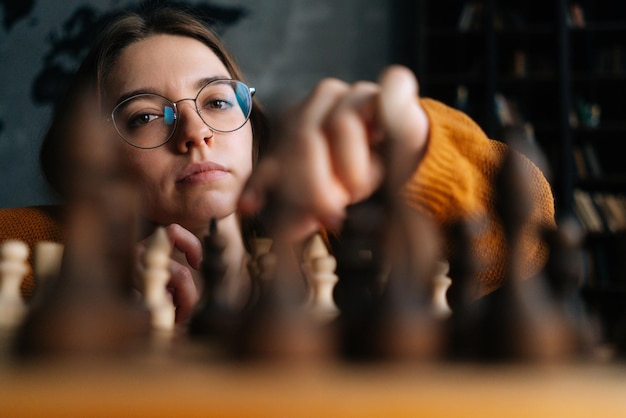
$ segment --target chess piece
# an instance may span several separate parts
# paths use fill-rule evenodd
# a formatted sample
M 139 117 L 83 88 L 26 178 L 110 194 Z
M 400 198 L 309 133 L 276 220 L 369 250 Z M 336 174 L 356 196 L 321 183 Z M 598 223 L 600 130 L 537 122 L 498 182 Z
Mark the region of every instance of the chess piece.
M 30 271 L 30 267 L 28 263 L 28 258 L 30 251 L 28 246 L 23 242 L 19 240 L 6 240 L 0 246 L 0 329 L 11 331 L 20 325 L 27 310 L 27 306 L 20 292 L 20 286 L 25 275 Z
M 275 255 L 271 250 L 273 242 L 271 238 L 265 237 L 255 237 L 251 239 L 251 257 L 247 265 L 251 283 L 250 295 L 246 304 L 247 307 L 253 306 L 257 301 L 266 280 L 270 280 L 274 276 L 276 265 L 276 259 Z
M 133 292 L 135 264 L 135 247 L 138 240 L 139 195 L 134 184 L 118 165 L 118 161 L 105 134 L 110 127 L 101 125 L 102 121 L 91 108 L 85 115 L 81 115 L 67 132 L 67 173 L 63 173 L 67 188 L 66 240 L 64 247 L 61 271 L 37 304 L 30 309 L 18 332 L 14 351 L 17 359 L 60 358 L 71 360 L 86 358 L 117 358 L 121 355 L 132 355 L 145 346 L 149 333 L 149 314 Z
M 224 345 L 229 343 L 236 328 L 239 315 L 221 296 L 220 290 L 224 284 L 224 279 L 227 267 L 223 259 L 223 254 L 226 244 L 225 239 L 218 233 L 216 220 L 212 219 L 209 229 L 209 233 L 203 240 L 203 258 L 201 268 L 203 282 L 201 298 L 190 320 L 188 327 L 189 334 L 192 338 L 204 340 L 222 349 L 226 348 Z
M 35 281 L 35 288 L 34 293 L 29 303 L 32 306 L 36 306 L 50 289 L 58 278 L 60 274 L 62 266 L 64 247 L 61 243 L 49 241 L 41 241 L 34 244 L 33 257 L 33 274 Z
M 582 247 L 585 234 L 583 228 L 573 216 L 564 216 L 558 223 L 556 228 L 545 231 L 544 236 L 546 242 L 549 247 L 549 255 L 544 272 L 544 276 L 551 296 L 551 303 L 558 314 L 563 318 L 564 328 L 569 329 L 572 335 L 572 356 L 582 358 L 592 358 L 594 349 L 599 345 L 601 331 L 599 325 L 594 322 L 587 312 L 581 297 L 580 291 L 584 278 L 584 272 Z
M 452 282 L 446 293 L 446 297 L 452 310 L 452 315 L 446 320 L 445 327 L 446 332 L 445 357 L 450 360 L 459 361 L 471 361 L 474 351 L 474 345 L 476 338 L 475 331 L 477 316 L 476 300 L 478 296 L 479 285 L 477 274 L 481 266 L 475 244 L 475 239 L 479 231 L 480 226 L 476 219 L 464 218 L 452 223 L 449 227 L 449 234 L 451 242 L 451 249 L 449 257 L 450 268 L 449 272 Z
M 506 267 L 501 287 L 480 300 L 480 316 L 476 330 L 477 349 L 476 359 L 489 362 L 511 362 L 520 361 L 541 363 L 559 361 L 571 351 L 571 335 L 551 306 L 545 283 L 539 276 L 523 280 L 524 271 L 521 262 L 522 247 L 527 234 L 540 234 L 538 227 L 529 223 L 532 210 L 533 198 L 529 194 L 526 166 L 528 162 L 510 146 L 495 179 L 496 205 L 503 229 L 507 245 Z
M 256 302 L 244 311 L 235 333 L 231 347 L 231 352 L 236 359 L 267 361 L 281 361 L 303 363 L 322 361 L 328 358 L 334 350 L 328 330 L 315 319 L 307 307 L 303 291 L 303 278 L 292 247 L 289 243 L 274 238 L 274 255 L 272 277 L 264 276 Z
M 322 236 L 318 233 L 313 235 L 305 244 L 302 254 L 302 267 L 307 281 L 309 298 L 307 303 L 312 311 L 313 315 L 321 321 L 329 321 L 335 318 L 340 313 L 335 303 L 333 297 L 333 291 L 338 279 L 337 275 L 335 274 L 336 262 L 335 258 L 330 254 L 326 245 L 323 240 Z
M 426 218 L 411 208 L 395 203 L 386 224 L 386 238 L 383 242 L 384 248 L 384 262 L 386 266 L 387 276 L 380 293 L 358 319 L 354 319 L 343 328 L 350 338 L 344 340 L 344 353 L 350 359 L 363 360 L 376 360 L 390 362 L 429 362 L 438 360 L 443 347 L 442 319 L 436 315 L 432 305 L 433 279 L 441 272 L 440 255 L 440 238 L 433 224 Z
M 256 281 L 258 287 L 258 293 L 244 311 L 233 336 L 230 352 L 236 359 L 266 361 L 280 361 L 308 363 L 327 359 L 334 350 L 328 330 L 312 317 L 310 309 L 306 309 L 306 296 L 305 279 L 300 268 L 295 249 L 297 246 L 284 231 L 289 228 L 285 223 L 293 219 L 291 206 L 282 203 L 279 196 L 274 194 L 270 196 L 264 210 L 266 218 L 265 225 L 271 239 L 271 253 L 266 253 L 258 265 L 261 279 Z
M 447 293 L 452 283 L 451 277 L 448 277 L 449 267 L 449 263 L 445 261 L 439 261 L 433 278 L 432 293 L 432 298 L 431 300 L 433 313 L 437 318 L 446 319 L 453 313 L 447 299 Z
M 167 290 L 167 284 L 170 278 L 169 266 L 172 247 L 164 227 L 157 227 L 154 233 L 147 244 L 146 249 L 142 256 L 143 260 L 143 269 L 142 274 L 144 291 L 143 294 L 145 303 L 151 315 L 151 325 L 155 331 L 167 334 L 173 333 L 175 322 L 175 307 L 171 298 Z

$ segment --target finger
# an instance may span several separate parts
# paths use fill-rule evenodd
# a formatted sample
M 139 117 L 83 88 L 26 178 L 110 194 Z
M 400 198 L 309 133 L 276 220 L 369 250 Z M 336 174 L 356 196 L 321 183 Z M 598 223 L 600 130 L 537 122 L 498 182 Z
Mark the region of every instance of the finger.
M 175 319 L 176 323 L 182 323 L 187 321 L 190 317 L 199 299 L 199 294 L 195 284 L 190 270 L 186 267 L 176 261 L 172 261 L 169 266 L 170 274 L 170 279 L 167 285 L 168 290 L 171 292 L 173 302 L 176 308 L 176 314 Z
M 379 90 L 377 84 L 366 82 L 358 82 L 340 101 L 329 115 L 325 124 L 325 128 L 329 143 L 334 172 L 350 195 L 350 201 L 354 202 L 363 199 L 372 193 L 382 178 L 382 165 L 379 157 L 371 148 L 374 138 L 376 102 Z
M 349 199 L 348 194 L 334 176 L 328 145 L 322 127 L 324 121 L 339 99 L 348 89 L 348 84 L 334 79 L 328 79 L 321 82 L 306 100 L 292 110 L 282 125 L 277 145 L 271 156 L 262 160 L 244 189 L 239 202 L 240 209 L 246 213 L 256 210 L 265 203 L 270 191 L 276 194 L 281 204 L 289 206 L 291 210 L 308 212 L 321 219 L 329 219 L 343 216 L 342 208 Z
M 429 124 L 428 119 L 418 100 L 418 86 L 416 78 L 411 71 L 404 67 L 398 66 L 393 66 L 388 68 L 382 73 L 379 81 L 381 88 L 379 99 L 379 123 L 391 142 L 389 161 L 389 175 L 392 179 L 393 184 L 402 184 L 414 171 L 424 153 L 428 137 Z
M 192 233 L 178 224 L 170 224 L 165 229 L 169 239 L 173 246 L 176 249 L 184 254 L 187 261 L 191 267 L 197 270 L 200 268 L 203 254 L 202 242 Z

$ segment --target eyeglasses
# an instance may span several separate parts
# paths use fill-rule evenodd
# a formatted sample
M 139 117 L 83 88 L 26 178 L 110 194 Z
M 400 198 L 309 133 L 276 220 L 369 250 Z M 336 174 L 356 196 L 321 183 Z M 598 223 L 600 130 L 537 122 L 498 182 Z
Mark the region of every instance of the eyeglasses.
M 146 149 L 156 148 L 168 142 L 175 132 L 179 118 L 177 104 L 183 101 L 190 100 L 194 102 L 196 111 L 205 124 L 212 130 L 216 132 L 232 132 L 241 128 L 248 121 L 252 108 L 252 97 L 256 90 L 237 80 L 227 79 L 218 79 L 210 82 L 200 89 L 195 98 L 186 98 L 174 102 L 158 94 L 142 93 L 127 98 L 115 106 L 111 114 L 111 119 L 119 135 L 129 144 L 137 148 Z

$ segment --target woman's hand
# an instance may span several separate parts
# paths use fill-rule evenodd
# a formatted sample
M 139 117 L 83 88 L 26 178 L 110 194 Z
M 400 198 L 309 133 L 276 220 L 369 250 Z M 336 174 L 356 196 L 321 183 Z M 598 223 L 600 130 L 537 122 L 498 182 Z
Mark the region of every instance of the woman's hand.
M 176 309 L 176 323 L 185 323 L 190 317 L 194 307 L 199 299 L 199 291 L 193 277 L 192 270 L 199 270 L 202 259 L 202 245 L 199 239 L 189 231 L 177 224 L 172 224 L 164 228 L 173 249 L 172 256 L 169 266 L 170 277 L 167 288 L 172 297 L 172 300 Z M 145 253 L 148 244 L 152 236 L 151 236 L 138 243 L 138 260 L 142 260 L 142 254 Z M 144 266 L 139 266 L 140 271 Z
M 269 193 L 273 193 L 279 205 L 287 207 L 289 218 L 290 230 L 294 238 L 303 237 L 321 226 L 330 229 L 339 228 L 344 218 L 346 207 L 370 196 L 381 184 L 386 173 L 398 187 L 413 173 L 422 157 L 428 140 L 428 120 L 418 100 L 417 82 L 413 74 L 405 67 L 391 66 L 383 72 L 378 83 L 360 82 L 350 85 L 335 79 L 324 79 L 303 102 L 294 107 L 286 114 L 279 134 L 277 146 L 270 155 L 260 161 L 255 172 L 245 188 L 240 201 L 240 209 L 245 213 L 255 213 L 265 205 Z M 392 145 L 393 156 L 383 157 L 381 150 L 384 145 Z M 392 170 L 384 171 L 390 160 Z

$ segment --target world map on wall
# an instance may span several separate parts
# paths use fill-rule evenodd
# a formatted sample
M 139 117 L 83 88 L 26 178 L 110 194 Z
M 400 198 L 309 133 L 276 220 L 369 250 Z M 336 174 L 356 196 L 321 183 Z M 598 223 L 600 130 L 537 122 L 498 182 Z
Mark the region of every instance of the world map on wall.
M 43 66 L 37 73 L 30 86 L 31 100 L 38 105 L 54 105 L 60 100 L 72 77 L 88 49 L 102 23 L 119 12 L 131 10 L 145 10 L 164 5 L 187 10 L 199 17 L 219 33 L 245 16 L 247 12 L 243 7 L 232 7 L 218 6 L 205 2 L 198 4 L 181 1 L 145 0 L 133 5 L 110 9 L 104 13 L 97 10 L 88 4 L 84 4 L 74 9 L 66 20 L 62 21 L 56 29 L 50 33 L 47 39 L 48 49 L 42 53 L 43 59 Z M 3 16 L 2 27 L 5 32 L 10 32 L 15 25 L 22 20 L 31 19 L 37 0 L 0 0 L 0 6 L 3 10 Z M 0 119 L 0 134 L 3 129 L 4 121 Z

